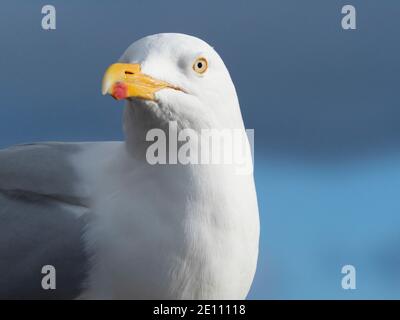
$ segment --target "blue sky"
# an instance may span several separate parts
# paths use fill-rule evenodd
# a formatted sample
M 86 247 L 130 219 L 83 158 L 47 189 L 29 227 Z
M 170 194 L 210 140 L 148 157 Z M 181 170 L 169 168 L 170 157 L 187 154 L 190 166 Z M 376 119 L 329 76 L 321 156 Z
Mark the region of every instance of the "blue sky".
M 237 89 L 246 126 L 255 129 L 256 177 L 262 225 L 260 262 L 250 298 L 400 298 L 400 185 L 400 100 L 398 95 L 400 67 L 400 43 L 398 39 L 400 27 L 400 3 L 395 0 L 320 1 L 316 0 L 219 1 L 203 0 L 201 4 L 172 0 L 167 1 L 3 1 L 0 13 L 0 69 L 2 73 L 0 96 L 0 148 L 17 143 L 48 140 L 83 141 L 122 140 L 121 119 L 122 105 L 100 96 L 100 82 L 105 68 L 117 59 L 129 44 L 146 35 L 162 32 L 180 32 L 198 36 L 213 45 L 228 66 Z M 357 8 L 357 31 L 345 31 L 340 28 L 341 7 L 349 2 Z M 57 30 L 44 32 L 41 27 L 41 6 L 51 3 L 57 9 Z M 357 269 L 357 289 L 352 291 L 341 290 L 341 266 L 352 263 Z

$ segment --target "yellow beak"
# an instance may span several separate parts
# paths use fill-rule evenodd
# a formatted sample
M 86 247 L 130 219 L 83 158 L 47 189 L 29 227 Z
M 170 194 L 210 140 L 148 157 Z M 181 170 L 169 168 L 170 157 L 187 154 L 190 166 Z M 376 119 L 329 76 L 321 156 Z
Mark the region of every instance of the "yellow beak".
M 109 94 L 118 100 L 129 98 L 131 97 L 148 100 L 155 100 L 155 93 L 160 90 L 166 88 L 170 88 L 183 91 L 179 88 L 163 81 L 155 79 L 145 74 L 141 73 L 141 66 L 138 64 L 131 64 L 117 63 L 111 65 L 105 72 L 102 83 L 102 95 Z

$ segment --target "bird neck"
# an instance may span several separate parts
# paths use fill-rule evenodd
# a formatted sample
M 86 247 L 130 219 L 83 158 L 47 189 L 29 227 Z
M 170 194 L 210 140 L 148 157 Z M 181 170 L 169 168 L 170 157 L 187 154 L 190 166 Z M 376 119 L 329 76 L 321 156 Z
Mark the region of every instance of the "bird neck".
M 126 148 L 134 159 L 144 160 L 147 155 L 150 147 L 156 144 L 160 145 L 165 144 L 164 154 L 170 159 L 169 153 L 177 153 L 178 149 L 187 141 L 179 141 L 178 136 L 179 132 L 184 129 L 189 129 L 197 134 L 200 134 L 200 129 L 194 129 L 187 121 L 185 126 L 182 121 L 178 121 L 171 111 L 162 108 L 155 104 L 147 104 L 140 101 L 128 101 L 124 111 L 123 125 L 125 137 Z M 176 146 L 176 150 L 171 150 L 172 146 Z

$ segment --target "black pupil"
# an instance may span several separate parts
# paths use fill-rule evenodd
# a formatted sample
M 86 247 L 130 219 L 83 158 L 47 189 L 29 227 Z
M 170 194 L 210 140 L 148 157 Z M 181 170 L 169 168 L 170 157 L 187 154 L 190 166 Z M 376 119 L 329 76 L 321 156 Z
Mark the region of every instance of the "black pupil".
M 201 62 L 198 62 L 197 66 L 200 70 L 201 69 L 203 65 L 202 64 Z

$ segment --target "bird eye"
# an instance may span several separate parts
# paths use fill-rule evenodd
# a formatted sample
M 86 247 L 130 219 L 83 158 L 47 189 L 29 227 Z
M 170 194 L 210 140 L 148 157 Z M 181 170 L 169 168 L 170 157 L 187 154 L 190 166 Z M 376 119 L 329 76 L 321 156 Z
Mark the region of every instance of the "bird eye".
M 202 74 L 206 71 L 208 67 L 208 63 L 206 59 L 202 57 L 196 59 L 193 65 L 193 69 L 196 73 L 201 74 Z

